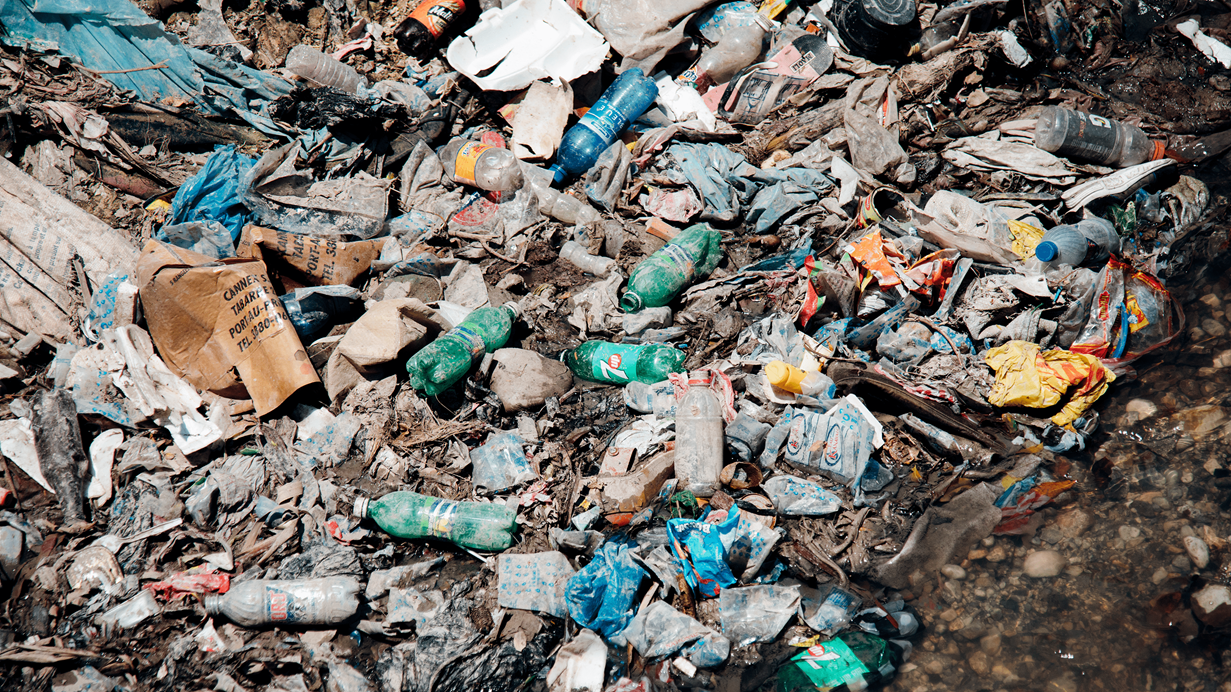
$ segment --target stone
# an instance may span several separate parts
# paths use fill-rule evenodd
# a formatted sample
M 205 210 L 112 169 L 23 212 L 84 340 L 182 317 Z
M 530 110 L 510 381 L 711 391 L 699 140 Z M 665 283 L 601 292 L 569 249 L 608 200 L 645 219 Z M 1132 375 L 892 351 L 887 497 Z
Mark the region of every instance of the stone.
M 500 400 L 506 412 L 520 411 L 541 406 L 548 398 L 563 396 L 573 384 L 572 372 L 564 363 L 546 358 L 534 351 L 510 348 L 494 351 L 493 358 L 496 364 L 490 379 L 490 387 Z
M 1200 298 L 1199 302 L 1200 302 L 1212 308 L 1218 308 L 1222 302 L 1220 296 L 1212 292 L 1206 294 Z
M 968 664 L 971 670 L 976 674 L 980 676 L 985 676 L 989 674 L 991 670 L 991 664 L 988 655 L 981 650 L 973 652 L 968 659 Z
M 1137 413 L 1139 421 L 1157 414 L 1158 406 L 1149 400 L 1141 398 L 1136 398 L 1129 401 L 1126 406 L 1126 411 L 1130 413 Z
M 1201 327 L 1204 332 L 1210 336 L 1215 338 L 1219 338 L 1225 335 L 1227 331 L 1226 327 L 1222 323 L 1212 319 L 1206 319 L 1201 322 Z
M 1080 508 L 1072 508 L 1057 515 L 1053 525 L 1065 538 L 1077 538 L 1086 532 L 1092 524 L 1092 515 Z
M 998 563 L 1004 561 L 1007 557 L 1007 553 L 1005 549 L 1002 545 L 996 545 L 987 553 L 986 558 L 988 562 Z
M 1193 594 L 1191 599 L 1193 614 L 1201 621 L 1214 627 L 1221 627 L 1231 622 L 1231 587 L 1221 584 L 1209 584 Z
M 1184 537 L 1183 542 L 1184 548 L 1193 564 L 1198 569 L 1204 569 L 1209 563 L 1209 549 L 1204 540 L 1197 536 L 1193 535 Z
M 941 573 L 948 578 L 956 580 L 962 580 L 966 578 L 968 572 L 960 566 L 953 564 L 948 564 L 941 567 Z
M 983 652 L 990 656 L 996 655 L 1000 650 L 1002 644 L 1001 635 L 997 633 L 993 633 L 982 637 L 979 642 L 980 647 Z
M 1119 527 L 1118 532 L 1121 539 L 1125 541 L 1129 541 L 1138 537 L 1141 535 L 1141 528 L 1127 525 L 1123 525 Z
M 1066 558 L 1056 551 L 1047 550 L 1034 552 L 1027 556 L 1023 568 L 1024 573 L 1028 576 L 1035 578 L 1046 578 L 1058 576 L 1067 563 Z
M 937 657 L 930 660 L 923 664 L 924 671 L 931 675 L 941 675 L 946 669 L 946 663 L 941 658 Z
M 1153 584 L 1158 585 L 1167 580 L 1169 573 L 1165 567 L 1160 567 L 1152 574 L 1151 580 Z

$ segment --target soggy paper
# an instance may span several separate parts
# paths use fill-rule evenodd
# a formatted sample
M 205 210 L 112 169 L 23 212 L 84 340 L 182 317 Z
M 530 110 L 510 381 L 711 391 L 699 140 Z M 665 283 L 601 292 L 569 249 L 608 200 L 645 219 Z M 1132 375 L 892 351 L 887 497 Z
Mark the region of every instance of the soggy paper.
M 347 242 L 332 238 L 310 236 L 249 225 L 244 228 L 236 249 L 236 257 L 263 260 L 269 273 L 299 285 L 285 288 L 320 285 L 351 285 L 380 255 L 386 239 Z

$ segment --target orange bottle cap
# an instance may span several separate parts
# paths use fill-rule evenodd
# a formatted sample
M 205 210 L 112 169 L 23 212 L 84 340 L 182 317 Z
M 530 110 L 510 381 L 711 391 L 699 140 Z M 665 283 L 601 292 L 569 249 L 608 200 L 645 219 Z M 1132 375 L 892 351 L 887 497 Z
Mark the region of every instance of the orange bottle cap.
M 782 361 L 775 360 L 765 366 L 765 374 L 769 382 L 777 388 L 797 393 L 801 392 L 801 384 L 807 373 Z

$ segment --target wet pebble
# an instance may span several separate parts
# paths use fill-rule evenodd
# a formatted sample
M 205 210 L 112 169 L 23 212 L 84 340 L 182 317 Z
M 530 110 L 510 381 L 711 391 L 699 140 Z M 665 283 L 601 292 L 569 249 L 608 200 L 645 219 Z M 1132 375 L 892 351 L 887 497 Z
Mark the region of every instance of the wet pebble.
M 990 656 L 997 654 L 1002 646 L 1001 635 L 997 633 L 993 633 L 981 638 L 979 643 L 982 651 Z
M 947 564 L 942 567 L 940 571 L 945 576 L 951 579 L 958 580 L 962 580 L 966 578 L 967 574 L 966 570 L 960 566 L 955 564 Z
M 1193 564 L 1197 569 L 1204 569 L 1209 563 L 1209 549 L 1206 543 L 1201 538 L 1195 536 L 1186 536 L 1183 540 L 1184 548 Z
M 1164 567 L 1160 567 L 1152 574 L 1151 580 L 1153 584 L 1158 585 L 1167 580 L 1169 576 L 1169 571 Z
M 968 659 L 968 665 L 973 672 L 980 676 L 985 676 L 989 674 L 991 670 L 991 663 L 988 656 L 982 651 L 975 651 Z
M 1139 420 L 1151 417 L 1156 414 L 1158 410 L 1158 406 L 1149 400 L 1141 398 L 1137 398 L 1129 401 L 1126 406 L 1127 413 L 1136 413 Z
M 1224 336 L 1227 332 L 1226 327 L 1218 321 L 1211 319 L 1206 319 L 1201 324 L 1202 330 L 1211 337 L 1218 338 Z
M 1004 547 L 1000 545 L 996 545 L 989 550 L 986 556 L 986 560 L 990 562 L 997 563 L 1001 562 L 1006 559 L 1007 553 Z
M 1129 541 L 1138 537 L 1141 535 L 1141 528 L 1127 525 L 1123 525 L 1119 527 L 1118 533 L 1121 539 L 1125 541 Z
M 1031 553 L 1025 560 L 1023 571 L 1028 576 L 1036 578 L 1046 578 L 1058 576 L 1067 563 L 1066 558 L 1056 551 L 1047 550 Z
M 923 664 L 924 671 L 932 675 L 939 675 L 943 673 L 947 667 L 945 661 L 939 657 L 935 657 Z
M 1063 512 L 1054 519 L 1054 526 L 1064 537 L 1073 538 L 1081 536 L 1092 525 L 1092 518 L 1089 513 L 1079 508 L 1074 508 Z

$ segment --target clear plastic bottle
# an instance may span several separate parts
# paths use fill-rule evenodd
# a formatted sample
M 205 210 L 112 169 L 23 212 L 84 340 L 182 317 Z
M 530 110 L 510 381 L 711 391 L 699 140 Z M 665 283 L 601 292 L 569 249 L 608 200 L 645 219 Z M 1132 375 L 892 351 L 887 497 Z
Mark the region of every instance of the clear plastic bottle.
M 623 397 L 626 404 L 629 408 L 643 414 L 653 414 L 657 416 L 674 418 L 677 408 L 677 404 L 674 393 L 674 384 L 667 380 L 651 384 L 637 381 L 631 382 L 625 386 Z
M 450 142 L 440 150 L 439 155 L 446 174 L 455 182 L 490 191 L 503 192 L 523 186 L 524 178 L 518 160 L 511 150 L 493 145 L 459 139 Z
M 331 87 L 349 93 L 356 93 L 360 86 L 367 86 L 366 79 L 351 67 L 309 46 L 300 44 L 291 49 L 285 61 L 286 67 L 297 75 L 317 86 Z
M 728 30 L 716 44 L 706 50 L 694 68 L 683 74 L 683 81 L 691 83 L 694 87 L 703 92 L 715 85 L 726 83 L 742 69 L 756 61 L 764 53 L 766 39 L 772 31 L 772 26 L 764 17 L 757 15 L 758 21 L 745 25 L 736 26 Z
M 589 254 L 584 247 L 573 241 L 566 241 L 561 248 L 559 256 L 584 271 L 599 277 L 607 276 L 611 270 L 617 266 L 616 260 L 610 258 Z
M 1041 149 L 1060 156 L 1079 158 L 1106 165 L 1123 168 L 1164 157 L 1165 143 L 1153 141 L 1139 128 L 1099 116 L 1054 106 L 1044 108 L 1037 119 L 1034 136 L 1035 145 Z
M 683 372 L 684 351 L 659 344 L 618 344 L 602 341 L 593 340 L 587 342 L 564 354 L 564 361 L 576 376 L 591 381 L 623 385 L 633 381 L 656 383 L 666 379 L 670 373 Z
M 406 364 L 410 384 L 416 389 L 434 396 L 444 391 L 466 375 L 475 360 L 504 346 L 511 334 L 513 322 L 520 313 L 520 308 L 513 302 L 500 307 L 486 307 L 476 309 L 460 324 L 413 355 Z
M 1083 220 L 1073 225 L 1057 226 L 1047 231 L 1035 249 L 1035 257 L 1041 261 L 1052 264 L 1064 264 L 1075 267 L 1084 266 L 1097 266 L 1107 261 L 1112 254 L 1120 253 L 1121 240 L 1112 223 L 1100 218 L 1092 218 Z
M 396 537 L 408 539 L 431 537 L 447 539 L 460 546 L 478 550 L 500 551 L 510 547 L 516 525 L 516 512 L 504 504 L 453 501 L 435 498 L 408 491 L 398 491 L 385 495 L 376 501 L 358 497 L 353 508 L 354 516 L 371 519 L 386 532 Z
M 565 133 L 558 149 L 555 165 L 551 168 L 554 184 L 559 185 L 568 177 L 576 177 L 590 169 L 604 151 L 632 121 L 641 116 L 657 98 L 658 88 L 654 80 L 646 76 L 640 68 L 631 68 L 620 75 L 608 88 L 602 96 L 576 124 Z
M 536 475 L 531 468 L 527 458 L 521 437 L 511 431 L 498 434 L 493 434 L 486 443 L 470 451 L 470 457 L 472 469 L 472 482 L 476 490 L 488 493 L 499 493 L 535 479 Z
M 658 307 L 665 306 L 696 278 L 708 276 L 717 266 L 722 257 L 721 234 L 702 223 L 686 229 L 673 238 L 669 243 L 641 262 L 630 274 L 626 292 L 621 299 L 621 308 L 626 312 L 637 312 L 646 307 Z
M 832 379 L 817 370 L 808 372 L 781 361 L 775 360 L 765 366 L 764 373 L 771 385 L 780 389 L 803 395 L 828 399 L 832 399 L 836 392 L 836 386 Z
M 717 43 L 727 31 L 735 27 L 751 24 L 758 21 L 759 12 L 756 4 L 743 0 L 739 0 L 712 5 L 696 14 L 690 23 L 705 40 L 711 43 Z
M 716 394 L 709 389 L 710 377 L 702 373 L 692 373 L 690 377 L 688 390 L 678 404 L 675 418 L 676 440 L 674 453 L 675 475 L 680 481 L 680 487 L 689 491 L 698 497 L 711 497 L 720 486 L 719 478 L 723 465 L 723 456 L 725 440 L 721 404 Z
M 204 606 L 207 613 L 214 616 L 221 615 L 238 625 L 249 627 L 268 625 L 331 625 L 336 624 L 354 615 L 359 607 L 358 594 L 362 585 L 353 577 L 335 576 L 326 578 L 299 580 L 258 580 L 234 583 L 226 594 L 213 594 L 204 596 Z
M 527 184 L 532 187 L 539 200 L 539 211 L 563 223 L 572 225 L 593 223 L 602 220 L 600 212 L 592 206 L 579 198 L 552 188 L 553 173 L 538 166 L 522 162 L 522 171 Z

